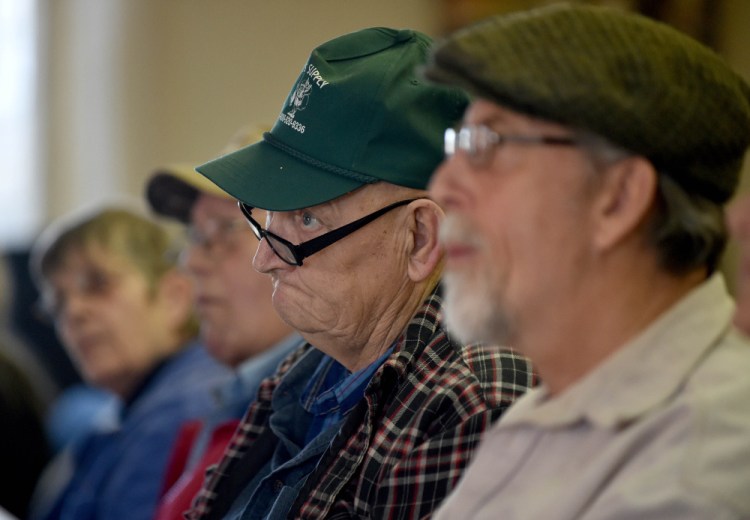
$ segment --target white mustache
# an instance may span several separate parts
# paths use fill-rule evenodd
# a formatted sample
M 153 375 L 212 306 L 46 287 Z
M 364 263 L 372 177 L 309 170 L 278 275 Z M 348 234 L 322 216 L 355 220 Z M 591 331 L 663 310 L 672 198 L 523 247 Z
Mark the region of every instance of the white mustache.
M 485 241 L 478 235 L 471 225 L 464 219 L 457 215 L 448 214 L 441 223 L 439 230 L 439 241 L 443 244 L 455 244 L 457 243 L 469 245 L 478 248 L 485 248 Z

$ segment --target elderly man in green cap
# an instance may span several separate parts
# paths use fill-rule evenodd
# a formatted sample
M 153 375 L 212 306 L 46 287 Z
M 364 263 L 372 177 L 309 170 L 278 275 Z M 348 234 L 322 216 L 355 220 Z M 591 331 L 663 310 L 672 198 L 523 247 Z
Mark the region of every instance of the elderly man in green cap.
M 527 363 L 509 350 L 454 342 L 443 328 L 439 282 L 443 260 L 437 233 L 443 210 L 426 195 L 427 180 L 442 158 L 442 131 L 460 116 L 468 100 L 458 89 L 430 85 L 418 77 L 416 67 L 424 63 L 431 41 L 416 31 L 373 28 L 342 36 L 313 50 L 271 131 L 260 142 L 196 168 L 235 198 L 260 242 L 252 264 L 272 279 L 274 308 L 308 343 L 284 362 L 277 375 L 263 382 L 222 460 L 198 495 L 188 518 L 343 518 L 414 519 L 427 517 L 455 485 L 485 430 L 534 380 Z M 256 208 L 269 210 L 264 222 Z
M 543 383 L 517 401 L 488 433 L 460 484 L 435 515 L 440 519 L 750 519 L 750 346 L 732 326 L 733 302 L 716 267 L 726 240 L 724 205 L 736 189 L 741 162 L 750 140 L 750 87 L 713 52 L 675 29 L 632 13 L 604 8 L 560 5 L 493 18 L 458 32 L 436 47 L 423 74 L 439 83 L 462 86 L 476 95 L 459 128 L 445 133 L 446 159 L 433 178 L 429 193 L 447 211 L 440 237 L 446 249 L 446 315 L 449 327 L 464 341 L 482 340 L 514 345 L 534 362 Z

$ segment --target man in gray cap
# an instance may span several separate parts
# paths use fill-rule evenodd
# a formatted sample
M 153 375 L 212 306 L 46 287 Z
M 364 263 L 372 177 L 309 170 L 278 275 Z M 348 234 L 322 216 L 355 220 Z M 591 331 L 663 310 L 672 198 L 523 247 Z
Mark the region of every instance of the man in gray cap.
M 174 219 L 186 225 L 188 240 L 181 256 L 182 264 L 193 281 L 196 313 L 200 321 L 200 334 L 206 348 L 213 357 L 233 369 L 236 377 L 217 392 L 217 408 L 199 424 L 187 424 L 171 458 L 171 464 L 163 485 L 164 490 L 154 520 L 180 519 L 204 481 L 205 468 L 219 460 L 248 404 L 254 400 L 257 389 L 263 379 L 275 372 L 278 365 L 302 341 L 281 319 L 271 305 L 271 284 L 267 277 L 253 270 L 249 259 L 257 248 L 257 241 L 237 207 L 236 201 L 189 166 L 176 164 L 155 171 L 146 185 L 146 197 L 152 209 L 159 215 Z M 261 131 L 255 126 L 251 125 L 236 132 L 224 150 L 228 153 L 260 139 Z
M 436 518 L 571 519 L 615 518 L 750 519 L 750 346 L 732 327 L 733 302 L 716 267 L 726 239 L 723 207 L 735 190 L 744 153 L 750 141 L 750 87 L 713 52 L 674 29 L 635 14 L 604 8 L 559 5 L 490 19 L 454 34 L 435 48 L 424 74 L 436 82 L 464 87 L 476 96 L 458 129 L 445 131 L 446 158 L 431 181 L 430 194 L 447 211 L 440 237 L 446 249 L 446 315 L 449 327 L 464 341 L 483 340 L 514 345 L 536 364 L 543 384 L 522 397 L 488 433 L 459 486 L 438 511 Z
M 309 342 L 305 350 L 261 386 L 226 453 L 197 498 L 188 518 L 343 518 L 414 519 L 427 517 L 457 482 L 484 430 L 534 380 L 524 360 L 508 350 L 456 343 L 444 333 L 439 286 L 442 262 L 437 233 L 443 210 L 426 196 L 426 181 L 442 158 L 442 130 L 461 115 L 468 99 L 460 90 L 426 84 L 414 71 L 423 62 L 432 41 L 416 31 L 373 28 L 342 36 L 314 49 L 272 129 L 260 142 L 196 168 L 237 199 L 260 243 L 252 264 L 272 278 L 274 309 Z M 256 207 L 270 210 L 264 223 Z

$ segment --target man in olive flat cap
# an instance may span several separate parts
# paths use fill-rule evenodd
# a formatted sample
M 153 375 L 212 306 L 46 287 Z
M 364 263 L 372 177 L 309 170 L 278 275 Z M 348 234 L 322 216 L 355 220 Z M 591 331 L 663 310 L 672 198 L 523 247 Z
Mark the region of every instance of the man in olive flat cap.
M 741 163 L 750 138 L 750 87 L 713 52 L 670 27 L 631 13 L 605 8 L 559 5 L 489 19 L 462 30 L 435 47 L 423 74 L 438 83 L 462 86 L 475 95 L 459 129 L 445 131 L 446 158 L 431 180 L 430 195 L 447 211 L 440 235 L 446 250 L 446 320 L 461 340 L 512 344 L 533 361 L 543 384 L 518 400 L 486 436 L 461 482 L 435 515 L 441 519 L 731 519 L 750 518 L 750 346 L 732 327 L 733 302 L 716 267 L 725 243 L 724 206 L 736 189 Z
M 199 494 L 189 518 L 332 518 L 420 519 L 428 517 L 457 482 L 485 430 L 534 379 L 525 360 L 506 349 L 456 343 L 444 331 L 439 283 L 443 259 L 437 234 L 443 210 L 425 195 L 428 179 L 442 158 L 442 132 L 459 118 L 468 101 L 463 91 L 426 83 L 415 70 L 426 58 L 432 40 L 415 31 L 372 28 L 341 36 L 314 49 L 290 93 L 273 128 L 259 142 L 196 168 L 238 200 L 260 243 L 252 264 L 272 279 L 274 308 L 308 343 L 288 358 L 275 376 L 263 382 L 220 463 Z M 258 208 L 269 210 L 264 220 Z

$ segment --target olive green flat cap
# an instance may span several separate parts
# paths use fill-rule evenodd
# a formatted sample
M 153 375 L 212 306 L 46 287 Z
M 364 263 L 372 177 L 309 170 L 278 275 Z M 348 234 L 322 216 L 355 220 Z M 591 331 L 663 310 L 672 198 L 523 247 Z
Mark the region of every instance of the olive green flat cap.
M 721 205 L 735 192 L 744 154 L 750 140 L 750 87 L 719 55 L 695 40 L 667 25 L 630 12 L 604 7 L 557 4 L 552 6 L 493 17 L 459 31 L 435 46 L 423 74 L 434 82 L 462 87 L 473 94 L 522 113 L 595 133 L 624 148 L 648 158 L 662 174 L 669 175 L 689 192 L 698 193 Z

